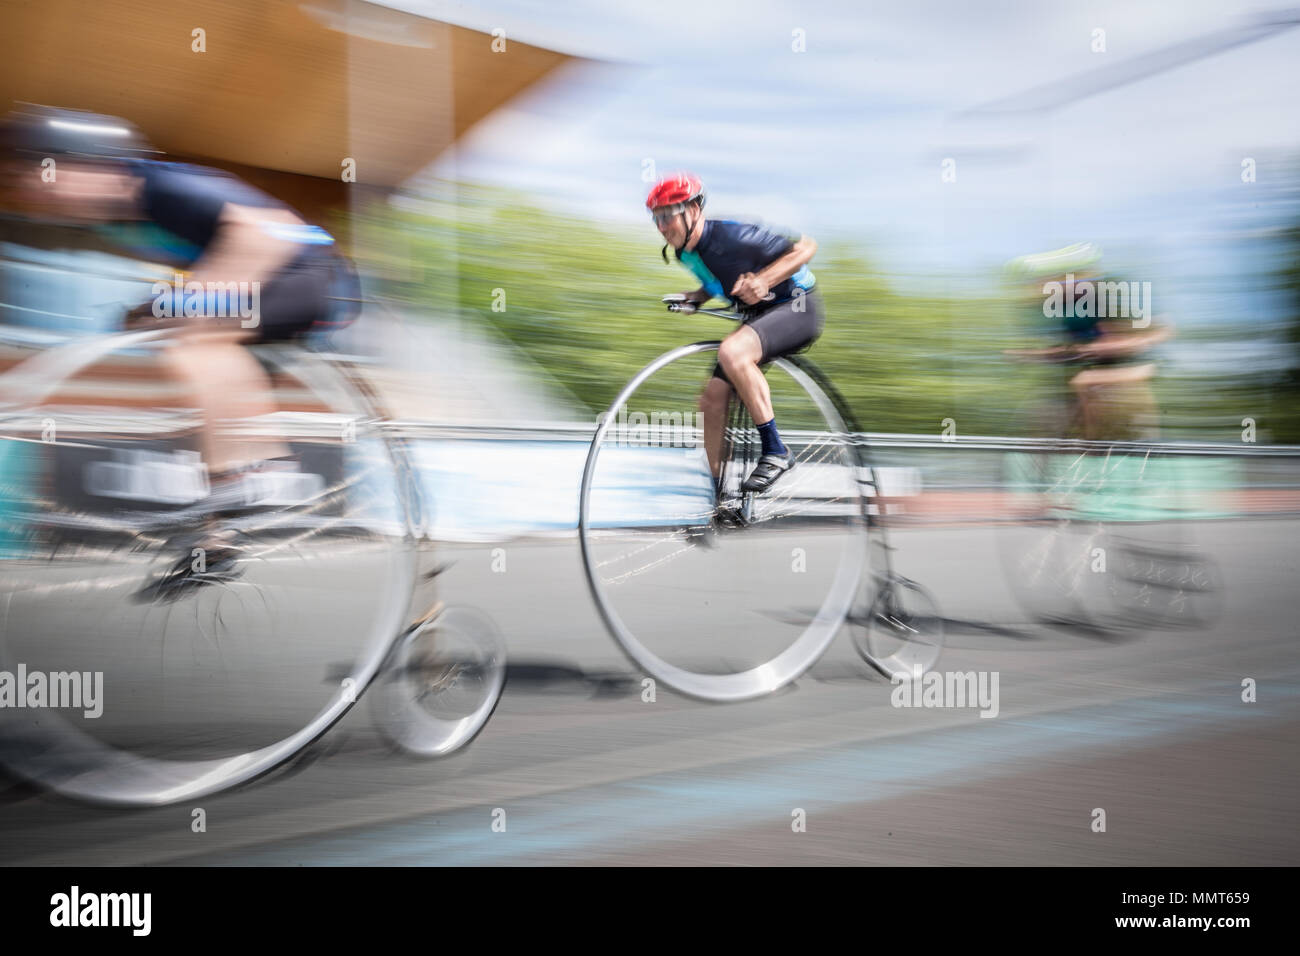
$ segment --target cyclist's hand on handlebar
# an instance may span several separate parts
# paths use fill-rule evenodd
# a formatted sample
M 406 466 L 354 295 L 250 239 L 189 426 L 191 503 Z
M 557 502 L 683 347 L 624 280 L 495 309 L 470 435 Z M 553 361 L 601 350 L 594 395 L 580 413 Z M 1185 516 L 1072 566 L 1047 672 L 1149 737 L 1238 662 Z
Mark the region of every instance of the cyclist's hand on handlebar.
M 662 301 L 666 304 L 669 311 L 680 312 L 689 314 L 697 311 L 698 305 L 690 293 L 675 293 L 663 296 Z
M 747 305 L 753 305 L 761 301 L 768 299 L 771 295 L 769 288 L 755 273 L 743 273 L 738 278 L 733 288 L 729 294 L 733 297 L 738 298 Z

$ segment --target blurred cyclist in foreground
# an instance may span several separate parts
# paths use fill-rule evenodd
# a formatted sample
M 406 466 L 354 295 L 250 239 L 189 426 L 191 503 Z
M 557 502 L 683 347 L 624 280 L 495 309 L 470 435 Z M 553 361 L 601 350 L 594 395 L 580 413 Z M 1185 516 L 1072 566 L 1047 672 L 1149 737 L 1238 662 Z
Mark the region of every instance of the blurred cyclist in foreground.
M 1018 257 L 1007 264 L 1007 272 L 1016 289 L 1015 298 L 1027 315 L 1033 311 L 1032 325 L 1066 341 L 1047 348 L 1010 350 L 1007 354 L 1016 358 L 1057 363 L 1066 365 L 1073 410 L 1070 421 L 1058 424 L 1067 433 L 1050 437 L 1080 437 L 1090 440 L 1125 440 L 1157 437 L 1158 410 L 1150 384 L 1157 366 L 1144 356 L 1146 352 L 1172 336 L 1171 326 L 1153 322 L 1149 313 L 1137 318 L 1114 315 L 1117 292 L 1125 292 L 1124 311 L 1129 312 L 1128 288 L 1138 284 L 1110 281 L 1100 268 L 1101 249 L 1091 243 L 1078 243 L 1058 250 Z M 1149 300 L 1142 305 L 1149 311 Z
M 821 334 L 824 318 L 815 279 L 807 267 L 818 246 L 806 235 L 795 241 L 755 225 L 723 220 L 706 220 L 702 213 L 705 197 L 700 179 L 686 172 L 662 178 L 651 190 L 645 203 L 667 245 L 675 250 L 676 259 L 702 283 L 698 289 L 685 293 L 687 306 L 697 306 L 713 298 L 729 298 L 734 309 L 746 316 L 742 325 L 722 342 L 713 376 L 700 399 L 706 451 L 716 488 L 721 468 L 722 442 L 729 398 L 734 387 L 753 420 L 762 441 L 760 460 L 741 488 L 761 494 L 793 467 L 794 458 L 778 434 L 768 384 L 759 366 L 807 347 Z
M 183 299 L 170 291 L 128 312 L 127 327 L 142 328 L 165 324 L 179 327 L 163 353 L 163 366 L 182 386 L 203 417 L 199 450 L 209 476 L 211 494 L 203 509 L 210 513 L 251 504 L 249 472 L 259 471 L 257 488 L 275 487 L 275 477 L 288 489 L 301 477 L 283 443 L 239 441 L 224 434 L 220 424 L 275 412 L 268 377 L 242 343 L 295 338 L 332 316 L 331 288 L 355 275 L 333 248 L 333 238 L 305 222 L 284 204 L 227 173 L 202 167 L 160 161 L 137 127 L 117 117 L 41 106 L 26 106 L 0 119 L 0 209 L 29 221 L 90 228 L 138 220 L 154 223 L 181 241 L 173 266 L 187 269 L 185 288 L 251 290 L 254 307 L 231 314 L 226 301 L 218 303 L 210 291 Z M 233 550 L 216 538 L 208 541 L 208 581 L 235 562 Z M 188 556 L 178 562 L 173 577 L 179 582 L 190 568 Z

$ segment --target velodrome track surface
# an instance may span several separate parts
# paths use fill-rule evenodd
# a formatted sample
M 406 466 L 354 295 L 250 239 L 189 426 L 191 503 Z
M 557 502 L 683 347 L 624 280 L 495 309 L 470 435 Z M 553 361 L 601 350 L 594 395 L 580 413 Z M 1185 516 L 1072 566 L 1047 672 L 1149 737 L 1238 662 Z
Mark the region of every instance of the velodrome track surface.
M 896 531 L 900 569 L 937 593 L 951 630 L 941 670 L 999 672 L 999 714 L 986 720 L 975 710 L 891 707 L 891 686 L 858 659 L 845 632 L 807 676 L 774 697 L 741 704 L 709 706 L 660 688 L 655 703 L 642 702 L 641 678 L 606 635 L 586 590 L 575 538 L 509 542 L 509 573 L 492 573 L 492 544 L 446 548 L 455 563 L 440 579 L 445 599 L 489 610 L 510 643 L 510 677 L 495 716 L 468 750 L 440 762 L 422 762 L 390 751 L 360 706 L 292 764 L 237 791 L 160 809 L 126 811 L 76 805 L 7 779 L 0 794 L 0 862 L 8 864 L 765 864 L 1297 865 L 1300 837 L 1292 821 L 1300 769 L 1299 520 L 1277 518 L 1203 522 L 1196 527 L 1197 542 L 1215 556 L 1225 577 L 1220 618 L 1212 628 L 1105 633 L 1028 621 L 1007 590 L 995 550 L 997 527 L 976 525 Z M 1241 681 L 1257 680 L 1258 702 L 1241 701 Z M 191 832 L 192 811 L 206 811 L 207 832 Z M 1106 810 L 1106 832 L 1091 829 L 1095 808 Z M 806 832 L 791 831 L 796 808 L 806 812 Z M 504 811 L 505 832 L 492 829 L 497 808 Z

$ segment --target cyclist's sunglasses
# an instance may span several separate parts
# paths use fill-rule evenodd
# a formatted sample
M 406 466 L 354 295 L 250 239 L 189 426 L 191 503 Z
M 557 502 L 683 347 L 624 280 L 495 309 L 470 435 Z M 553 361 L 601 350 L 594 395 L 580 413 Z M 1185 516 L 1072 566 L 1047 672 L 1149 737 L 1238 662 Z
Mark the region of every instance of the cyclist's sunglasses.
M 673 206 L 660 207 L 652 211 L 652 217 L 656 225 L 662 225 L 670 221 L 675 218 L 685 210 L 686 204 L 678 204 Z

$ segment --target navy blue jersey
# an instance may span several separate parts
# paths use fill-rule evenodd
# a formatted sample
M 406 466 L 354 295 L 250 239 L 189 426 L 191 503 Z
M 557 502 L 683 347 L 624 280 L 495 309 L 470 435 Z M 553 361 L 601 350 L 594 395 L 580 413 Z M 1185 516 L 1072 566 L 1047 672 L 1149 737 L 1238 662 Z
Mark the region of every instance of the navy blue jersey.
M 187 164 L 153 161 L 131 162 L 132 172 L 143 181 L 141 203 L 148 219 L 189 244 L 200 253 L 209 245 L 215 235 L 222 210 L 227 203 L 256 208 L 289 209 L 284 203 L 223 171 Z M 318 226 L 269 223 L 263 227 L 280 238 L 302 245 L 304 253 L 310 254 L 316 248 L 332 246 L 334 239 Z
M 705 220 L 699 241 L 693 250 L 677 252 L 677 257 L 699 280 L 713 297 L 730 298 L 730 293 L 740 275 L 760 271 L 789 252 L 795 244 L 792 240 L 756 225 L 724 220 Z M 771 287 L 774 300 L 749 306 L 737 299 L 731 299 L 733 308 L 740 310 L 759 309 L 790 300 L 800 288 L 806 291 L 814 288 L 815 278 L 805 264 L 793 276 Z
M 142 180 L 141 203 L 149 223 L 182 242 L 150 240 L 151 248 L 168 253 L 164 258 L 191 265 L 215 238 L 223 208 L 229 203 L 246 207 L 291 210 L 286 204 L 226 172 L 188 164 L 143 160 L 130 163 L 133 173 Z M 361 290 L 357 273 L 349 261 L 335 250 L 333 237 L 318 225 L 269 222 L 260 225 L 268 234 L 297 245 L 299 250 L 278 275 L 297 272 L 317 278 L 328 290 L 330 315 L 318 319 L 318 324 L 345 324 L 357 315 Z

